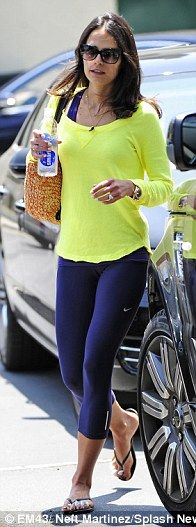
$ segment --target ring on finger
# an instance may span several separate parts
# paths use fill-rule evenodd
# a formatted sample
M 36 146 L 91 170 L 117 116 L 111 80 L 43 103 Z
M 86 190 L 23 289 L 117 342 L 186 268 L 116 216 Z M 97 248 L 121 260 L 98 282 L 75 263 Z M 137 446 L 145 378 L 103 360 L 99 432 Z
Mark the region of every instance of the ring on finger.
M 108 199 L 109 201 L 113 199 L 113 196 L 110 192 L 108 195 Z

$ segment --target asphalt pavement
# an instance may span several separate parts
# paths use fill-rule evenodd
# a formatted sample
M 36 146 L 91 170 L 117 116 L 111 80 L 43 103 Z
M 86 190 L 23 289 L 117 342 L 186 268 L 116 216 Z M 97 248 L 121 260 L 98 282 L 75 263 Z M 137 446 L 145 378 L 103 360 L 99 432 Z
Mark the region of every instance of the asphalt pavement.
M 61 506 L 69 491 L 71 478 L 76 466 L 77 456 L 77 418 L 73 405 L 72 399 L 62 382 L 58 367 L 50 371 L 31 373 L 16 373 L 6 372 L 4 368 L 0 363 L 1 448 L 0 447 L 0 526 L 4 527 L 8 525 L 27 525 L 31 523 L 36 526 L 43 523 L 58 524 L 96 523 L 100 525 L 121 525 L 125 524 L 138 525 L 157 523 L 164 524 L 164 520 L 154 522 L 154 518 L 167 518 L 168 514 L 162 505 L 152 483 L 146 464 L 139 435 L 136 439 L 137 468 L 132 480 L 125 482 L 118 480 L 112 473 L 110 466 L 112 454 L 112 439 L 108 439 L 99 457 L 94 474 L 93 488 L 91 494 L 95 504 L 95 512 L 91 515 L 64 517 L 61 513 Z
M 19 373 L 7 372 L 0 362 L 0 413 L 1 417 L 0 450 L 0 527 L 32 524 L 36 527 L 44 524 L 53 525 L 109 525 L 154 525 L 173 524 L 172 519 L 162 505 L 153 485 L 147 468 L 139 434 L 137 434 L 135 442 L 137 461 L 136 471 L 131 481 L 124 482 L 114 477 L 111 470 L 112 446 L 112 438 L 108 438 L 96 464 L 91 495 L 95 505 L 94 513 L 90 514 L 66 516 L 61 513 L 61 506 L 65 498 L 69 494 L 70 482 L 77 463 L 77 418 L 72 399 L 62 382 L 58 366 L 50 371 L 27 373 Z

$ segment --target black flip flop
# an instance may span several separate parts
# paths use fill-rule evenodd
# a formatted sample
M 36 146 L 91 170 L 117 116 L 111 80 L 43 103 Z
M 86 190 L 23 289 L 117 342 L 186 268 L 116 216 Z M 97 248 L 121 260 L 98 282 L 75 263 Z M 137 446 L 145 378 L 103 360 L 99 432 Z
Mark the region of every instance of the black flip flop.
M 124 478 L 123 476 L 119 476 L 117 473 L 117 477 L 122 480 L 127 481 L 131 479 L 132 478 L 135 471 L 136 465 L 136 457 L 134 448 L 133 443 L 133 437 L 130 442 L 130 448 L 127 454 L 123 460 L 124 461 L 120 461 L 117 456 L 114 448 L 114 456 L 118 464 L 123 471 L 124 469 L 124 465 L 128 458 L 131 452 L 132 455 L 133 461 L 130 472 L 130 477 L 128 478 Z M 125 410 L 131 413 L 135 413 L 138 417 L 138 412 L 134 409 L 133 408 L 129 408 Z
M 94 506 L 92 503 L 92 506 L 88 507 L 84 508 L 86 507 L 77 508 L 65 509 L 62 507 L 62 509 L 61 509 L 64 514 L 79 514 L 84 513 L 91 512 L 94 510 Z M 71 506 L 72 505 L 76 502 L 79 502 L 92 501 L 91 498 L 79 498 L 72 500 L 71 498 L 67 498 L 66 502 L 67 500 Z

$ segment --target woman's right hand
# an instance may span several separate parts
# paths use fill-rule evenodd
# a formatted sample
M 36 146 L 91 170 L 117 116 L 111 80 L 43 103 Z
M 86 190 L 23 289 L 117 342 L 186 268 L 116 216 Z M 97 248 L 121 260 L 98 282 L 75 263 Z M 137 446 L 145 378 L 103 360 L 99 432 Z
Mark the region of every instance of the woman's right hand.
M 43 151 L 47 151 L 51 149 L 51 143 L 43 138 L 43 132 L 40 130 L 34 129 L 32 138 L 30 141 L 30 143 L 31 155 L 37 160 L 43 157 L 44 156 Z

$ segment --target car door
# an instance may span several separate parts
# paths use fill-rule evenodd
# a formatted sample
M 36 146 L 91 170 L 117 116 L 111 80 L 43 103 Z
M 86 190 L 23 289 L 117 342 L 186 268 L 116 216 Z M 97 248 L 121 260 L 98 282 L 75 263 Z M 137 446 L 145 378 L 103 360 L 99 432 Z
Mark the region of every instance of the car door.
M 3 199 L 2 218 L 2 232 L 5 264 L 7 268 L 6 276 L 14 276 L 14 283 L 7 279 L 10 296 L 14 296 L 13 290 L 17 292 L 13 301 L 16 311 L 20 305 L 21 325 L 37 340 L 48 349 L 55 352 L 56 348 L 55 342 L 54 321 L 55 289 L 56 259 L 54 249 L 59 229 L 58 225 L 53 225 L 48 222 L 35 220 L 25 213 L 24 196 L 25 159 L 29 147 L 33 128 L 39 128 L 43 113 L 43 109 L 47 103 L 47 96 L 45 96 L 36 107 L 33 113 L 23 127 L 15 143 L 12 147 L 5 185 L 7 194 Z

